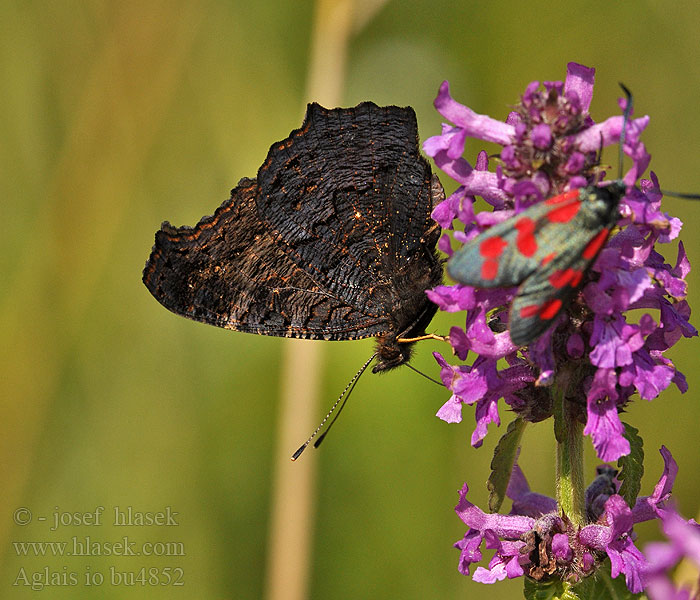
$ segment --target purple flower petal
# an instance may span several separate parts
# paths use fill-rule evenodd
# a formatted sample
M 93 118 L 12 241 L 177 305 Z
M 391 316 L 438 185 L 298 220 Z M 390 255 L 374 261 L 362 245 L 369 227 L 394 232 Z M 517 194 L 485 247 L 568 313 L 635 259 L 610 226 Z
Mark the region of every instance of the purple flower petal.
M 456 312 L 464 310 L 469 310 L 475 306 L 475 293 L 474 288 L 467 286 L 458 286 L 439 286 L 431 290 L 426 290 L 426 294 L 431 301 L 439 306 L 443 311 L 450 312 Z
M 677 590 L 665 573 L 676 565 L 681 559 L 686 558 L 695 563 L 696 567 L 700 567 L 700 526 L 693 520 L 687 521 L 672 509 L 663 511 L 660 515 L 663 530 L 670 543 L 661 543 L 657 542 L 649 544 L 645 547 L 645 555 L 647 559 L 647 565 L 645 571 L 645 579 L 646 583 L 645 592 L 651 600 L 660 600 L 679 599 L 690 600 L 690 594 L 688 590 Z
M 536 518 L 548 513 L 554 513 L 557 509 L 557 503 L 553 498 L 531 491 L 527 481 L 519 466 L 516 463 L 513 468 L 506 495 L 513 500 L 512 512 L 515 514 L 528 516 Z
M 449 91 L 449 83 L 445 80 L 441 85 L 438 95 L 434 103 L 436 109 L 441 115 L 459 127 L 465 130 L 465 135 L 486 141 L 502 144 L 507 144 L 512 138 L 514 134 L 513 127 L 486 116 L 480 115 L 451 98 Z
M 596 315 L 594 325 L 594 330 L 590 342 L 593 349 L 590 354 L 591 363 L 599 367 L 611 369 L 632 363 L 632 352 L 622 334 L 624 320 L 621 315 L 615 315 L 614 320 L 602 319 Z
M 656 398 L 659 394 L 669 386 L 673 379 L 676 370 L 668 366 L 656 364 L 649 353 L 645 349 L 633 354 L 633 364 L 629 366 L 624 367 L 620 374 L 619 380 L 621 385 L 625 386 L 630 385 L 634 385 L 639 393 L 641 398 L 648 400 Z
M 571 93 L 575 93 L 580 103 L 580 109 L 585 112 L 588 111 L 592 100 L 595 75 L 595 69 L 586 67 L 580 64 L 571 61 L 567 66 L 567 75 L 564 87 L 564 93 L 567 95 Z
M 611 577 L 616 578 L 620 573 L 624 573 L 627 586 L 631 592 L 638 593 L 642 591 L 642 573 L 647 564 L 643 555 L 634 545 L 630 535 L 633 523 L 632 512 L 622 497 L 618 495 L 612 495 L 605 504 L 605 515 L 608 521 L 609 526 L 589 525 L 582 528 L 578 535 L 579 540 L 583 545 L 596 550 L 606 552 L 611 562 Z
M 482 567 L 477 567 L 473 576 L 473 580 L 480 583 L 491 584 L 503 580 L 507 577 L 506 566 L 503 562 L 500 562 L 492 568 L 488 570 Z
M 460 423 L 462 420 L 462 408 L 463 404 L 457 396 L 453 395 L 445 404 L 443 404 L 436 414 L 437 417 L 448 423 Z
M 687 521 L 683 519 L 674 511 L 667 511 L 663 518 L 663 526 L 664 532 L 676 547 L 681 550 L 682 554 L 694 562 L 696 566 L 700 566 L 700 525 L 693 520 Z
M 450 159 L 459 158 L 463 153 L 466 133 L 461 127 L 452 127 L 443 123 L 441 135 L 428 138 L 423 145 L 424 151 L 430 156 L 434 156 L 444 150 Z
M 552 134 L 550 126 L 544 123 L 535 126 L 531 133 L 531 139 L 534 146 L 539 149 L 542 150 L 549 148 L 552 142 Z
M 673 269 L 672 272 L 673 275 L 681 279 L 685 279 L 690 271 L 690 265 L 685 251 L 683 242 L 679 242 L 677 258 L 676 265 Z
M 629 442 L 623 437 L 624 428 L 618 415 L 616 402 L 618 395 L 616 388 L 617 378 L 614 370 L 599 368 L 596 372 L 591 388 L 588 394 L 588 418 L 584 433 L 591 436 L 598 456 L 605 461 L 613 461 L 630 452 Z
M 552 541 L 552 550 L 555 556 L 563 561 L 570 561 L 573 555 L 573 552 L 569 544 L 568 536 L 565 534 L 554 534 Z
M 464 538 L 456 543 L 455 547 L 461 550 L 458 569 L 464 575 L 469 575 L 469 567 L 471 563 L 482 561 L 482 554 L 480 548 L 482 540 L 482 534 L 477 530 L 471 529 L 465 534 Z
M 471 445 L 476 448 L 480 446 L 488 431 L 488 425 L 495 422 L 498 427 L 500 424 L 500 417 L 498 411 L 498 398 L 492 396 L 480 400 L 477 404 L 475 414 L 477 424 L 471 436 Z
M 465 331 L 458 327 L 451 327 L 449 337 L 450 344 L 460 360 L 465 360 L 467 356 L 469 348 L 469 339 Z
M 451 257 L 453 253 L 451 245 L 451 240 L 449 234 L 443 234 L 440 238 L 438 242 L 438 249 L 442 252 Z
M 634 522 L 641 522 L 655 518 L 660 515 L 663 504 L 670 496 L 672 489 L 678 470 L 677 464 L 666 447 L 662 445 L 660 452 L 664 460 L 664 469 L 661 477 L 655 487 L 652 495 L 638 498 L 632 511 Z
M 531 518 L 523 516 L 511 516 L 496 514 L 487 514 L 467 500 L 468 487 L 465 483 L 460 492 L 460 498 L 458 503 L 455 508 L 457 514 L 463 522 L 471 528 L 480 531 L 491 530 L 497 537 L 504 537 L 510 539 L 519 539 L 520 536 L 533 528 L 535 524 L 535 520 Z

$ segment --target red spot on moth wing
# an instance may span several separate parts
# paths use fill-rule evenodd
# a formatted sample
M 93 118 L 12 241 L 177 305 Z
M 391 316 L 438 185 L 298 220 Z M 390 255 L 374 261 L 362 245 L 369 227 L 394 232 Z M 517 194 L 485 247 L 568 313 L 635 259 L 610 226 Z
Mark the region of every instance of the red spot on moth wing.
M 564 204 L 553 209 L 547 213 L 546 218 L 553 223 L 567 223 L 572 220 L 579 210 L 582 202 L 575 200 L 568 204 Z
M 569 269 L 564 270 L 557 270 L 551 273 L 551 274 L 548 278 L 549 283 L 556 288 L 561 288 L 568 284 L 570 278 Z
M 529 305 L 524 307 L 520 311 L 520 318 L 529 318 L 534 316 L 538 314 L 541 305 Z
M 606 241 L 610 231 L 608 228 L 604 228 L 593 238 L 587 244 L 582 253 L 583 258 L 590 260 L 594 258 Z
M 573 275 L 569 285 L 574 288 L 578 287 L 583 277 L 583 271 L 579 270 L 571 269 L 573 271 L 574 275 Z
M 531 219 L 527 217 L 523 217 L 516 221 L 514 226 L 518 231 L 516 242 L 516 245 L 520 253 L 527 257 L 533 256 L 538 247 L 534 234 L 535 226 L 535 222 Z
M 483 279 L 489 281 L 495 279 L 497 275 L 498 271 L 499 261 L 495 259 L 487 259 L 482 263 L 481 270 L 481 275 Z
M 558 314 L 562 306 L 562 300 L 555 298 L 545 302 L 541 305 L 530 305 L 523 307 L 520 311 L 520 318 L 528 318 L 538 316 L 543 320 L 550 320 Z
M 486 258 L 498 258 L 508 244 L 505 240 L 498 236 L 494 236 L 486 239 L 481 242 L 479 248 L 480 255 Z
M 583 271 L 571 268 L 564 270 L 558 270 L 553 272 L 548 279 L 551 285 L 556 288 L 561 288 L 568 285 L 575 288 L 581 281 L 583 275 Z
M 544 303 L 541 310 L 540 309 L 539 316 L 544 320 L 549 320 L 557 315 L 562 306 L 562 302 L 559 298 L 555 298 Z
M 543 266 L 547 264 L 552 261 L 555 257 L 557 253 L 553 252 L 544 257 L 539 265 Z
M 559 204 L 568 201 L 577 199 L 579 196 L 579 189 L 575 189 L 550 198 L 544 201 L 546 204 L 551 205 Z

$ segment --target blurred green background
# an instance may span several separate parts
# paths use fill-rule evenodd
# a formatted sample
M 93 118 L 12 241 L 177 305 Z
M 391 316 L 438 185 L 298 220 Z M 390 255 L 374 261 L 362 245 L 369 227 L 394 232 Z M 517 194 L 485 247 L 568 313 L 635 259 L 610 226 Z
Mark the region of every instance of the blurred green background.
M 279 405 L 281 356 L 288 341 L 220 330 L 174 316 L 158 305 L 141 283 L 141 272 L 161 220 L 192 225 L 218 207 L 241 176 L 254 176 L 270 145 L 300 125 L 304 110 L 315 5 L 309 0 L 283 2 L 146 0 L 37 2 L 0 2 L 1 145 L 0 358 L 1 454 L 0 597 L 101 598 L 261 598 L 264 594 Z M 619 80 L 635 93 L 637 113 L 653 117 L 644 137 L 663 188 L 699 192 L 700 6 L 695 2 L 487 2 L 357 0 L 341 105 L 367 100 L 415 107 L 422 139 L 438 133 L 441 120 L 431 105 L 441 80 L 450 79 L 454 97 L 481 113 L 503 118 L 530 81 L 563 79 L 568 60 L 598 68 L 592 115 L 597 120 L 618 112 Z M 364 375 L 339 424 L 317 455 L 317 497 L 311 535 L 309 598 L 518 598 L 522 580 L 485 587 L 456 572 L 458 553 L 451 546 L 466 530 L 453 511 L 459 487 L 467 480 L 472 500 L 483 503 L 491 451 L 501 432 L 494 429 L 480 450 L 469 447 L 474 411 L 465 408 L 465 423 L 449 426 L 432 416 L 449 395 L 405 368 L 383 376 Z M 700 421 L 698 339 L 682 341 L 670 356 L 689 379 L 690 391 L 682 396 L 673 387 L 652 403 L 637 401 L 626 416 L 644 435 L 648 460 L 642 493 L 649 493 L 662 470 L 657 448 L 666 443 L 681 466 L 675 496 L 686 517 L 697 515 L 700 465 L 697 428 Z M 17 541 L 67 541 L 87 535 L 99 541 L 182 542 L 184 557 L 18 557 Z M 322 343 L 320 417 L 372 350 L 372 342 Z M 553 495 L 551 423 L 529 428 L 520 461 L 534 489 Z M 110 585 L 109 567 L 121 572 L 150 568 L 181 568 L 184 586 Z M 175 510 L 179 525 L 119 529 L 109 525 L 114 506 L 144 511 Z M 669 199 L 666 208 L 685 222 L 685 244 L 692 263 L 700 266 L 699 204 Z M 70 525 L 51 531 L 53 512 L 93 513 L 98 505 L 107 508 L 102 527 Z M 46 568 L 62 577 L 77 571 L 77 585 L 56 585 L 37 593 L 19 582 Z M 432 354 L 438 343 L 420 343 L 413 365 L 436 376 Z M 659 534 L 654 524 L 638 527 L 641 547 Z M 433 330 L 445 333 L 460 315 L 436 317 Z M 697 270 L 689 275 L 691 306 L 700 301 Z M 34 520 L 24 527 L 14 523 L 19 506 L 31 510 Z M 85 585 L 85 572 L 105 574 L 103 585 Z M 470 140 L 466 157 L 473 161 L 482 144 Z M 589 447 L 587 466 L 592 476 L 597 461 Z M 675 246 L 665 255 L 675 262 Z

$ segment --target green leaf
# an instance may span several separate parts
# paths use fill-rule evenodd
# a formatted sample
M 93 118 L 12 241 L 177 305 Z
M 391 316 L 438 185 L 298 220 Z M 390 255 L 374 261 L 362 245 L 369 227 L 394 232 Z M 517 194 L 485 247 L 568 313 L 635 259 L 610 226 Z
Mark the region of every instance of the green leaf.
M 579 595 L 582 600 L 595 599 L 624 600 L 630 600 L 645 598 L 641 593 L 635 594 L 629 591 L 626 585 L 624 574 L 620 574 L 617 578 L 612 579 L 610 572 L 610 562 L 606 559 L 597 570 L 594 575 L 588 578 L 576 586 Z
M 589 586 L 585 581 L 576 585 L 556 579 L 538 582 L 532 579 L 525 577 L 524 596 L 527 600 L 586 600 L 594 598 L 597 600 L 608 597 L 604 596 L 581 595 L 581 591 L 586 591 Z
M 516 460 L 520 443 L 526 424 L 524 420 L 518 417 L 509 424 L 506 432 L 499 441 L 495 449 L 491 464 L 491 473 L 487 481 L 487 489 L 490 491 L 488 505 L 490 512 L 497 513 L 503 502 L 514 464 Z
M 561 580 L 557 579 L 544 582 L 538 582 L 526 576 L 524 584 L 524 598 L 527 600 L 554 600 L 561 599 L 564 592 L 564 584 Z
M 618 493 L 622 496 L 630 507 L 633 507 L 639 493 L 641 485 L 641 481 L 644 471 L 643 461 L 644 459 L 643 440 L 638 434 L 638 430 L 627 423 L 623 423 L 625 428 L 624 437 L 629 441 L 631 449 L 630 454 L 619 458 L 618 463 L 620 470 L 618 477 L 622 484 Z

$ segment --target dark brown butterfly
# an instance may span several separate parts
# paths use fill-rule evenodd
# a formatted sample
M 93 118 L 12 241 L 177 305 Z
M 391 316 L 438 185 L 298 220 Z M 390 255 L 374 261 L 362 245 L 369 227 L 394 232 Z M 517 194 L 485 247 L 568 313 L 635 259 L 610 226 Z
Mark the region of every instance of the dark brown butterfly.
M 443 268 L 435 249 L 441 228 L 430 217 L 434 205 L 445 197 L 441 185 L 419 150 L 415 113 L 411 108 L 381 107 L 366 101 L 351 109 L 326 109 L 317 104 L 310 104 L 302 127 L 272 146 L 255 179 L 243 178 L 213 216 L 204 218 L 193 228 L 163 224 L 143 273 L 143 282 L 158 301 L 176 314 L 228 329 L 265 335 L 330 340 L 349 340 L 377 336 L 376 373 L 408 362 L 412 344 L 398 341 L 421 335 L 437 310 L 424 291 L 441 283 Z

